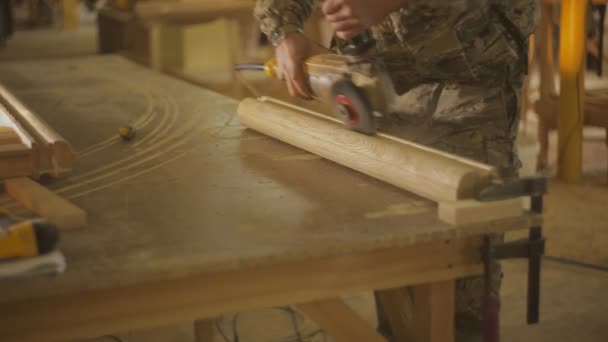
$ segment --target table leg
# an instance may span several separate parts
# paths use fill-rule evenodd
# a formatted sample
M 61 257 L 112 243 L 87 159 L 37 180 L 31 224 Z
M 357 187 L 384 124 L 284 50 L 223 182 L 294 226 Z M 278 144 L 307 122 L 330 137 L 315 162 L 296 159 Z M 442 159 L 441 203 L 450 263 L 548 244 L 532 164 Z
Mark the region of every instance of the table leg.
M 455 282 L 453 280 L 421 285 L 414 287 L 414 297 L 413 304 L 414 312 L 413 316 L 414 324 L 414 334 L 416 338 L 416 342 L 454 342 L 454 314 L 455 310 L 454 291 Z
M 214 331 L 214 327 L 215 319 L 206 319 L 204 320 L 198 320 L 194 322 L 194 332 L 195 342 L 213 342 Z
M 80 3 L 76 0 L 61 0 L 62 26 L 63 30 L 69 30 L 76 29 L 79 25 L 79 9 L 78 4 Z
M 390 324 L 390 328 L 392 335 L 394 341 L 398 341 L 407 342 L 414 341 L 412 303 L 407 287 L 398 289 L 392 289 L 377 291 L 376 296 L 385 315 Z
M 334 338 L 335 342 L 386 342 L 386 339 L 379 334 L 363 319 L 358 315 L 339 298 L 332 299 L 302 304 L 296 306 L 318 325 L 322 329 Z
M 382 335 L 386 337 L 392 336 L 393 334 L 390 321 L 386 313 L 386 309 L 384 307 L 381 297 L 380 291 L 374 291 L 373 296 L 374 294 L 374 301 L 376 305 L 377 323 L 377 331 Z
M 157 71 L 161 71 L 162 67 L 162 59 L 161 28 L 161 24 L 154 23 L 150 25 L 149 30 L 149 64 L 150 68 Z

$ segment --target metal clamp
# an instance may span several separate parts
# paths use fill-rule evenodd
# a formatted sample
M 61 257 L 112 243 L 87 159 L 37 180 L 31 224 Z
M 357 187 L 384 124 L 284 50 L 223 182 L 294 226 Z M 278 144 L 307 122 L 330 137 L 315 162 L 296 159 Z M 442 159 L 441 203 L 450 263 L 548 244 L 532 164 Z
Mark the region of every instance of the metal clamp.
M 484 319 L 482 330 L 484 342 L 498 342 L 498 310 L 499 302 L 497 297 L 491 293 L 491 261 L 498 259 L 528 258 L 527 311 L 527 324 L 535 324 L 539 322 L 540 287 L 541 259 L 545 249 L 545 240 L 542 234 L 542 225 L 530 227 L 529 238 L 505 243 L 495 243 L 487 236 L 483 252 L 485 288 L 484 309 Z M 507 181 L 498 184 L 494 184 L 479 192 L 477 199 L 481 201 L 493 201 L 521 197 L 530 197 L 531 201 L 530 213 L 540 215 L 543 211 L 543 197 L 547 191 L 547 178 L 543 176 L 531 176 Z

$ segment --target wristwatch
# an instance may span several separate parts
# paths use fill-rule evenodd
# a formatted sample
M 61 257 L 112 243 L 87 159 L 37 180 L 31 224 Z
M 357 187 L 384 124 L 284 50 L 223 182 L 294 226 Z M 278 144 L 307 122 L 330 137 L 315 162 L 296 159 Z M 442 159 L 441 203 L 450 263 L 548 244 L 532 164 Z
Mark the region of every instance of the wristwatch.
M 303 29 L 299 26 L 294 24 L 286 24 L 274 30 L 269 36 L 269 40 L 273 45 L 273 46 L 277 47 L 286 35 L 290 33 L 304 33 Z

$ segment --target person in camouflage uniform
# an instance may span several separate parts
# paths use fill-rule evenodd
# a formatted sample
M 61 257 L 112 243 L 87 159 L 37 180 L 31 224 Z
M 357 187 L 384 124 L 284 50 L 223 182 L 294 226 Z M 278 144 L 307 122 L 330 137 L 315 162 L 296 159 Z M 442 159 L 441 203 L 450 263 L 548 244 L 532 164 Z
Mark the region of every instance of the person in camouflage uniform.
M 520 165 L 515 145 L 519 115 L 519 100 L 528 60 L 527 52 L 528 38 L 536 27 L 537 9 L 536 0 L 385 0 L 389 12 L 369 14 L 382 17 L 381 21 L 366 19 L 367 12 L 381 11 L 383 1 L 377 0 L 371 5 L 364 0 L 325 0 L 322 5 L 325 15 L 341 38 L 349 38 L 362 29 L 370 29 L 375 40 L 377 57 L 382 61 L 399 97 L 395 112 L 381 119 L 379 130 L 400 137 L 495 166 L 504 178 L 517 176 Z M 277 60 L 284 69 L 282 76 L 293 95 L 306 98 L 310 96 L 298 68 L 305 59 L 320 50 L 301 35 L 303 25 L 314 9 L 314 0 L 257 0 L 255 15 L 261 23 L 261 29 L 277 47 Z M 482 278 L 477 277 L 458 281 L 456 287 L 457 341 L 479 340 L 479 323 L 481 316 Z M 497 262 L 494 268 L 493 291 L 499 292 L 501 273 Z

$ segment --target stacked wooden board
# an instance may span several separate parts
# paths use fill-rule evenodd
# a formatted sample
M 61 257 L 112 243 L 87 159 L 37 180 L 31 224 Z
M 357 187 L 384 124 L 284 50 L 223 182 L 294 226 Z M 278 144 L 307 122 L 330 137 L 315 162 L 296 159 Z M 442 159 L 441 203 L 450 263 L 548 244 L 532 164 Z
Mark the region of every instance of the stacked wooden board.
M 74 155 L 68 142 L 5 88 L 0 85 L 0 180 L 4 185 L 6 192 L 24 207 L 47 219 L 61 230 L 79 228 L 86 224 L 86 213 L 81 209 L 30 178 L 37 178 L 45 174 L 55 177 L 67 176 L 72 170 Z
M 37 178 L 44 174 L 59 177 L 65 176 L 71 172 L 74 156 L 72 149 L 65 139 L 49 126 L 5 88 L 0 84 L 0 179 L 23 176 L 30 176 Z
M 16 124 L 8 114 L 6 109 L 0 105 L 0 179 L 18 176 L 32 175 L 34 172 L 31 144 L 28 145 L 29 141 L 20 136 L 16 128 Z

